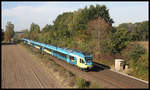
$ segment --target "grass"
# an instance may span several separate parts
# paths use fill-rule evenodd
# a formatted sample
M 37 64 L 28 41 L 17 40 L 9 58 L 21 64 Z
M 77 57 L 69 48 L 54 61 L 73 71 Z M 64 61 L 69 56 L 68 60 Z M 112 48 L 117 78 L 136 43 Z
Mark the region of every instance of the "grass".
M 83 79 L 81 78 L 77 78 L 76 81 L 77 88 L 88 88 L 89 87 L 89 83 Z
M 98 83 L 94 81 L 94 82 L 91 83 L 89 87 L 90 88 L 104 88 L 103 84 L 99 85 L 100 84 L 96 84 Z
M 148 56 L 148 41 L 140 41 L 138 42 L 132 42 L 129 44 L 134 44 L 132 45 L 130 46 L 134 47 L 136 46 L 132 46 L 136 44 L 138 44 L 143 47 L 147 50 L 147 52 L 143 53 L 145 54 L 140 55 L 140 48 L 136 48 L 134 51 L 135 52 L 132 52 L 133 55 L 131 56 L 137 57 L 139 55 L 140 57 L 133 59 L 131 59 L 130 55 L 129 57 L 129 52 L 131 52 L 132 50 L 132 48 L 128 48 L 127 50 L 123 51 L 122 55 L 125 56 L 121 58 L 124 59 L 127 64 L 129 65 L 129 69 L 127 70 L 120 71 L 126 73 L 134 77 L 144 80 L 148 81 L 149 79 L 148 75 L 149 71 L 148 60 L 149 62 Z M 107 65 L 111 67 L 111 69 L 114 69 L 114 63 L 113 65 L 109 64 L 110 63 L 106 60 L 101 60 L 101 64 Z
M 149 73 L 149 69 L 148 66 L 149 68 L 148 62 L 149 62 L 148 58 L 148 54 L 145 54 L 143 55 L 139 58 L 135 64 L 136 65 L 133 69 L 133 71 L 129 74 L 131 75 L 144 80 L 148 81 L 149 76 L 148 78 Z
M 133 43 L 137 43 L 144 47 L 148 53 L 149 51 L 149 44 L 148 46 L 149 42 L 147 41 L 139 41 L 135 42 L 130 42 Z

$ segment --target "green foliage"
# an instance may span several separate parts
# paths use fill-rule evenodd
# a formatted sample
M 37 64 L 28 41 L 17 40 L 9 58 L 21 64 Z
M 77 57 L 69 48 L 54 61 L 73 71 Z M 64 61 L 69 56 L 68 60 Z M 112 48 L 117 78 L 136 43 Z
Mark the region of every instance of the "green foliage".
M 130 59 L 129 63 L 132 68 L 134 69 L 139 68 L 139 65 L 141 64 L 137 63 L 140 57 L 144 54 L 145 54 L 145 49 L 138 44 L 135 44 L 133 48 L 128 52 L 129 54 Z
M 34 41 L 39 41 L 39 37 L 38 36 L 40 33 L 40 28 L 38 24 L 32 23 L 30 27 L 29 35 L 29 39 L 36 40 Z
M 54 26 L 55 30 L 62 30 L 60 31 L 64 30 L 68 30 L 70 23 L 71 25 L 73 13 L 71 12 L 66 12 L 58 16 L 54 22 Z
M 142 55 L 137 62 L 137 64 L 138 64 L 148 69 L 149 65 L 149 64 L 148 60 L 149 61 L 148 57 L 148 53 L 143 55 Z
M 10 22 L 8 22 L 6 26 L 6 28 L 4 36 L 5 41 L 8 41 L 8 43 L 11 39 L 11 37 L 12 39 L 15 33 L 14 30 L 14 24 L 13 24 Z
M 77 86 L 77 88 L 87 88 L 88 87 L 87 83 L 84 79 L 80 78 L 77 78 L 76 82 Z
M 52 25 L 45 24 L 47 25 L 42 29 L 42 31 L 40 32 L 45 33 L 51 30 L 55 30 L 54 29 Z
M 24 31 L 23 29 L 23 34 L 24 32 L 23 37 L 25 38 L 29 38 L 29 34 L 30 34 L 28 30 L 29 29 L 25 29 Z
M 117 30 L 110 33 L 110 39 L 108 41 L 104 41 L 103 43 L 105 47 L 104 46 L 105 53 L 106 51 L 112 53 L 116 54 L 114 53 L 119 53 L 124 49 L 125 49 L 128 43 L 129 39 L 127 36 L 128 35 L 128 31 L 127 31 L 123 29 L 124 30 Z
M 134 24 L 130 23 L 123 23 L 121 24 L 117 27 L 116 28 L 120 30 L 123 29 L 124 29 L 130 32 L 131 33 L 127 36 L 130 37 L 131 42 L 132 41 L 145 41 L 149 39 L 148 31 L 149 29 L 149 21 L 142 21 L 144 22 L 139 22 Z
M 54 21 L 54 25 L 45 25 L 45 27 L 43 27 L 40 33 L 40 27 L 36 24 L 32 23 L 29 31 L 25 29 L 24 36 L 24 37 L 37 41 L 57 46 L 62 47 L 74 49 L 76 50 L 87 51 L 93 54 L 93 59 L 99 61 L 100 58 L 104 56 L 109 55 L 116 55 L 122 52 L 126 49 L 129 49 L 123 53 L 122 56 L 124 57 L 128 57 L 129 61 L 129 65 L 130 64 L 132 68 L 134 65 L 137 66 L 137 63 L 133 64 L 131 63 L 138 62 L 139 59 L 144 52 L 142 48 L 138 46 L 134 46 L 130 49 L 131 48 L 127 47 L 129 41 L 142 40 L 148 40 L 149 36 L 148 35 L 148 21 L 146 21 L 139 23 L 131 24 L 133 23 L 125 23 L 121 24 L 117 27 L 112 27 L 113 20 L 110 16 L 109 13 L 109 9 L 104 5 L 99 5 L 93 6 L 95 5 L 90 5 L 90 7 L 86 7 L 73 12 L 66 12 L 59 15 L 58 16 Z M 83 83 L 85 82 L 83 80 L 79 80 L 79 87 L 84 87 Z
M 135 44 L 133 49 L 129 52 L 129 56 L 130 56 L 132 60 L 138 60 L 139 57 L 145 53 L 145 49 L 138 44 Z
M 132 68 L 132 70 L 129 74 L 133 76 L 141 79 L 148 80 L 148 68 L 149 70 L 148 61 L 149 61 L 148 57 L 148 53 L 146 53 L 144 48 L 137 43 L 135 41 L 134 43 L 130 43 L 127 47 L 126 49 L 125 49 L 121 52 L 123 57 L 122 57 L 125 61 L 126 59 L 126 64 L 128 64 L 130 69 Z
M 13 42 L 18 43 L 20 42 L 19 35 L 15 35 L 14 38 Z
M 133 26 L 132 23 L 123 23 L 121 24 L 117 27 L 116 28 L 120 30 L 123 29 L 128 30 L 126 31 L 131 31 Z
M 40 31 L 40 29 L 39 25 L 38 25 L 34 23 L 32 23 L 30 27 L 30 33 L 39 33 Z
M 107 9 L 105 5 L 101 5 L 103 6 L 97 4 L 95 8 L 93 5 L 90 5 L 90 6 L 88 9 L 87 6 L 83 9 L 80 9 L 76 12 L 75 13 L 73 17 L 73 22 L 75 31 L 76 30 L 85 30 L 87 28 L 87 24 L 89 20 L 93 20 L 99 18 L 97 17 L 102 17 L 106 22 L 112 24 L 113 22 L 112 18 L 110 18 L 109 14 L 109 10 Z
M 91 82 L 90 86 L 88 87 L 91 88 L 103 88 L 105 87 L 101 84 L 100 86 L 97 82 Z
M 148 81 L 149 77 L 148 79 L 149 75 L 149 68 L 148 63 L 149 59 L 148 58 L 148 54 L 146 54 L 142 55 L 141 57 L 139 57 L 137 61 L 133 67 L 135 67 L 132 69 L 134 69 L 130 74 L 144 80 Z
M 149 34 L 148 36 L 149 28 L 149 22 L 147 21 L 142 21 L 144 22 L 136 23 L 134 25 L 134 31 L 131 32 L 132 37 L 131 40 L 133 40 L 144 41 L 149 39 Z

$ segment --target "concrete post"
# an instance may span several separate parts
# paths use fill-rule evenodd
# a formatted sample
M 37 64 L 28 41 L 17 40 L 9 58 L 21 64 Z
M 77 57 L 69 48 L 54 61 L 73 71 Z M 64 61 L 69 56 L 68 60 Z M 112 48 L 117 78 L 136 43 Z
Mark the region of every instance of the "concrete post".
M 115 70 L 120 71 L 118 70 L 123 70 L 124 62 L 124 60 L 120 59 L 115 59 Z

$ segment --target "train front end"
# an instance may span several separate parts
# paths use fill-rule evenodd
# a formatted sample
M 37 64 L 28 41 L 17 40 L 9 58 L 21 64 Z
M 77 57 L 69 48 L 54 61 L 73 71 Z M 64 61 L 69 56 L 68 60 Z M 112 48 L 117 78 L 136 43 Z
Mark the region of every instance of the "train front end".
M 90 54 L 86 52 L 87 53 L 83 52 L 79 52 L 83 55 L 79 57 L 81 58 L 80 59 L 78 63 L 77 62 L 77 66 L 81 68 L 83 70 L 88 71 L 92 69 L 93 65 L 92 59 L 93 59 L 91 54 Z
M 92 66 L 93 68 L 92 56 L 93 55 L 88 55 L 90 56 L 86 56 L 85 59 L 85 63 L 87 66 L 86 70 L 87 68 L 87 70 L 91 70 Z

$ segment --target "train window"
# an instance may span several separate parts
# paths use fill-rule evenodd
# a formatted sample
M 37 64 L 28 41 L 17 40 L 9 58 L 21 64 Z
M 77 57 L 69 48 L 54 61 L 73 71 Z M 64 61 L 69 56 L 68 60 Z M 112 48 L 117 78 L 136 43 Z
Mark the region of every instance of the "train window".
M 56 51 L 53 52 L 58 55 L 58 52 Z
M 55 51 L 53 52 L 60 56 L 66 58 L 66 54 L 60 53 L 62 52 Z
M 57 53 L 62 57 L 66 58 L 66 54 L 59 52 Z
M 72 62 L 76 59 L 74 57 L 70 56 L 69 55 L 69 58 Z
M 85 59 L 87 62 L 91 62 L 92 60 L 92 58 L 90 57 L 85 57 Z
M 80 63 L 84 63 L 83 59 L 80 59 Z

